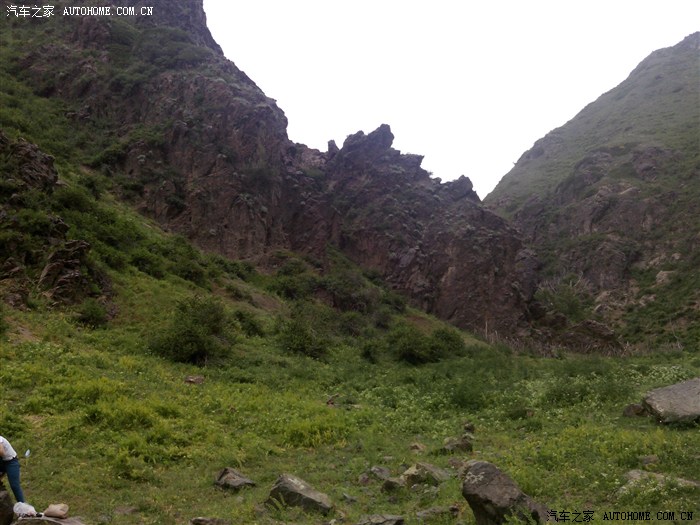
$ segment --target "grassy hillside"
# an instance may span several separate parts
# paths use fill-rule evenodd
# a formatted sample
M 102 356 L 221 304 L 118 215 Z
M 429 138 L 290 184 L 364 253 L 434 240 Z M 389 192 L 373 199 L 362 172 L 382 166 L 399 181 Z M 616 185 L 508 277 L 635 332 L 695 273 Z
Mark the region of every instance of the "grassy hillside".
M 651 186 L 658 192 L 657 184 L 663 189 L 678 188 L 678 179 L 696 169 L 700 160 L 700 139 L 697 134 L 700 123 L 700 66 L 697 59 L 697 48 L 692 36 L 676 46 L 656 51 L 639 64 L 626 80 L 587 106 L 566 124 L 554 130 L 540 140 L 525 154 L 485 200 L 505 214 L 512 216 L 529 199 L 536 195 L 542 196 L 552 191 L 570 175 L 575 167 L 589 152 L 603 147 L 611 149 L 614 155 L 621 155 L 639 145 L 657 145 L 684 152 L 682 159 L 674 167 L 675 176 L 670 179 L 666 178 Z

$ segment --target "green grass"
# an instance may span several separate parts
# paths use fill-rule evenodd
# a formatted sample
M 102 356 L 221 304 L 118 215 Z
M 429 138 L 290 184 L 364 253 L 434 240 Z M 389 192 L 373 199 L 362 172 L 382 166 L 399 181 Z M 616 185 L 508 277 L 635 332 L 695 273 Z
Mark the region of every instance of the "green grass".
M 511 474 L 526 491 L 555 510 L 694 509 L 699 491 L 650 485 L 623 496 L 615 495 L 629 469 L 641 468 L 640 457 L 655 454 L 660 460 L 647 469 L 690 479 L 700 478 L 698 463 L 693 459 L 700 447 L 698 428 L 661 427 L 648 419 L 622 419 L 621 407 L 640 398 L 647 389 L 699 375 L 700 362 L 682 354 L 620 359 L 572 356 L 557 360 L 513 355 L 506 348 L 468 347 L 469 354 L 415 367 L 383 354 L 375 364 L 363 359 L 356 345 L 344 341 L 330 346 L 322 360 L 285 352 L 273 337 L 239 336 L 226 359 L 205 368 L 171 362 L 151 354 L 141 335 L 167 313 L 162 308 L 175 295 L 188 295 L 181 282 L 166 283 L 139 273 L 134 280 L 130 306 L 105 328 L 90 330 L 59 311 L 5 312 L 9 330 L 0 350 L 0 383 L 5 404 L 0 412 L 0 424 L 18 449 L 32 448 L 32 456 L 23 466 L 24 485 L 30 501 L 40 507 L 54 501 L 67 501 L 74 512 L 95 523 L 184 523 L 195 515 L 223 516 L 237 523 L 269 523 L 292 520 L 315 523 L 320 519 L 284 509 L 260 514 L 258 509 L 279 472 L 293 472 L 331 496 L 351 522 L 364 513 L 389 512 L 405 515 L 413 524 L 415 511 L 439 504 L 459 503 L 466 523 L 474 522 L 454 478 L 434 492 L 405 490 L 395 497 L 382 493 L 378 482 L 365 486 L 357 479 L 374 464 L 386 465 L 397 476 L 405 465 L 420 460 L 447 467 L 449 456 L 437 454 L 445 437 L 458 435 L 465 419 L 477 425 L 474 458 L 490 460 Z M 236 496 L 221 491 L 212 484 L 217 471 L 226 466 L 239 468 L 259 485 Z M 192 373 L 205 375 L 204 385 L 190 385 L 183 380 Z M 428 452 L 419 456 L 409 449 L 413 442 L 425 443 Z M 357 498 L 357 503 L 344 503 L 343 492 Z M 133 513 L 119 514 L 120 507 L 134 507 Z M 335 407 L 325 404 L 334 395 Z

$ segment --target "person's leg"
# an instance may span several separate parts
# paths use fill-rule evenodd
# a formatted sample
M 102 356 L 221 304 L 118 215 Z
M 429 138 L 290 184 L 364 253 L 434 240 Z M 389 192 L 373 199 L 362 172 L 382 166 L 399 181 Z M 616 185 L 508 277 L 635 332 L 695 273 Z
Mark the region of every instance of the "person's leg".
M 13 493 L 17 502 L 25 502 L 24 496 L 20 484 L 20 465 L 18 459 L 13 460 L 8 462 L 4 462 L 8 480 Z

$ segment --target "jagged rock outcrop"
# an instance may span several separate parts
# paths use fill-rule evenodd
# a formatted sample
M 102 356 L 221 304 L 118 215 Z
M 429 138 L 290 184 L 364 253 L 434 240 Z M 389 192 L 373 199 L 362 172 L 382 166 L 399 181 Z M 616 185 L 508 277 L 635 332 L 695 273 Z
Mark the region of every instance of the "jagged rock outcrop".
M 67 235 L 69 228 L 62 218 L 34 201 L 54 192 L 58 185 L 58 174 L 54 164 L 54 158 L 41 150 L 38 146 L 23 139 L 11 140 L 0 129 L 0 156 L 4 157 L 0 195 L 0 229 L 3 233 L 0 240 L 0 248 L 3 258 L 0 262 L 0 295 L 7 302 L 18 308 L 24 307 L 30 290 L 35 287 L 41 290 L 53 303 L 75 303 L 90 294 L 94 286 L 100 288 L 109 286 L 103 275 L 97 275 L 86 261 L 90 246 L 85 240 L 68 239 Z
M 381 274 L 392 287 L 408 296 L 414 304 L 462 327 L 507 336 L 528 334 L 529 305 L 536 286 L 538 261 L 513 228 L 482 206 L 467 177 L 441 185 L 420 167 L 422 156 L 403 154 L 392 148 L 393 136 L 386 124 L 373 132 L 350 135 L 340 149 L 332 143 L 326 154 L 288 140 L 285 114 L 241 70 L 224 58 L 206 28 L 201 0 L 194 2 L 175 1 L 155 8 L 159 15 L 143 20 L 78 17 L 62 21 L 62 45 L 22 48 L 15 57 L 25 79 L 41 87 L 42 95 L 63 98 L 72 108 L 66 113 L 78 127 L 110 132 L 114 142 L 94 157 L 91 164 L 118 179 L 123 197 L 170 230 L 181 233 L 201 247 L 229 257 L 265 261 L 279 249 L 289 249 L 323 258 L 328 244 L 338 247 L 357 264 Z M 60 82 L 56 67 L 61 65 Z
M 467 177 L 442 185 L 420 167 L 422 156 L 405 155 L 392 148 L 393 136 L 388 125 L 384 125 L 367 135 L 361 132 L 348 137 L 342 148 L 328 161 L 326 198 L 337 213 L 333 223 L 340 225 L 338 236 L 332 238 L 346 255 L 362 266 L 379 272 L 396 289 L 405 290 L 418 306 L 460 326 L 484 332 L 501 330 L 505 334 L 512 334 L 515 327 L 524 325 L 528 307 L 536 287 L 538 261 L 507 222 L 482 207 Z

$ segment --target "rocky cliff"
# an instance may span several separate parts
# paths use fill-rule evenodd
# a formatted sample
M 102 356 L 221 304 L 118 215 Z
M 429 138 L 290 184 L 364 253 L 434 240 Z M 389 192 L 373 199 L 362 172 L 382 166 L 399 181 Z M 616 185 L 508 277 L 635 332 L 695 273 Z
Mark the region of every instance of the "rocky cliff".
M 672 48 L 656 51 L 638 65 L 625 81 L 585 108 L 569 122 L 536 142 L 486 200 L 488 205 L 511 219 L 544 258 L 547 278 L 541 289 L 547 299 L 569 316 L 573 309 L 616 326 L 629 342 L 651 338 L 681 346 L 700 342 L 700 273 L 700 87 L 700 33 L 694 33 Z
M 263 262 L 278 249 L 289 249 L 322 257 L 329 243 L 363 267 L 379 273 L 394 288 L 405 293 L 416 304 L 462 327 L 510 336 L 527 334 L 529 309 L 536 286 L 537 259 L 507 222 L 482 206 L 466 177 L 443 185 L 420 167 L 422 157 L 402 154 L 391 147 L 394 138 L 388 126 L 351 135 L 339 149 L 333 143 L 326 154 L 288 140 L 284 113 L 242 72 L 225 58 L 207 30 L 201 0 L 153 1 L 155 17 L 105 17 L 47 18 L 30 25 L 24 20 L 9 19 L 8 45 L 11 74 L 38 94 L 64 104 L 75 129 L 91 134 L 82 146 L 86 164 L 111 176 L 122 197 L 169 229 L 183 234 L 201 247 L 231 257 Z M 138 7 L 141 2 L 125 2 Z

